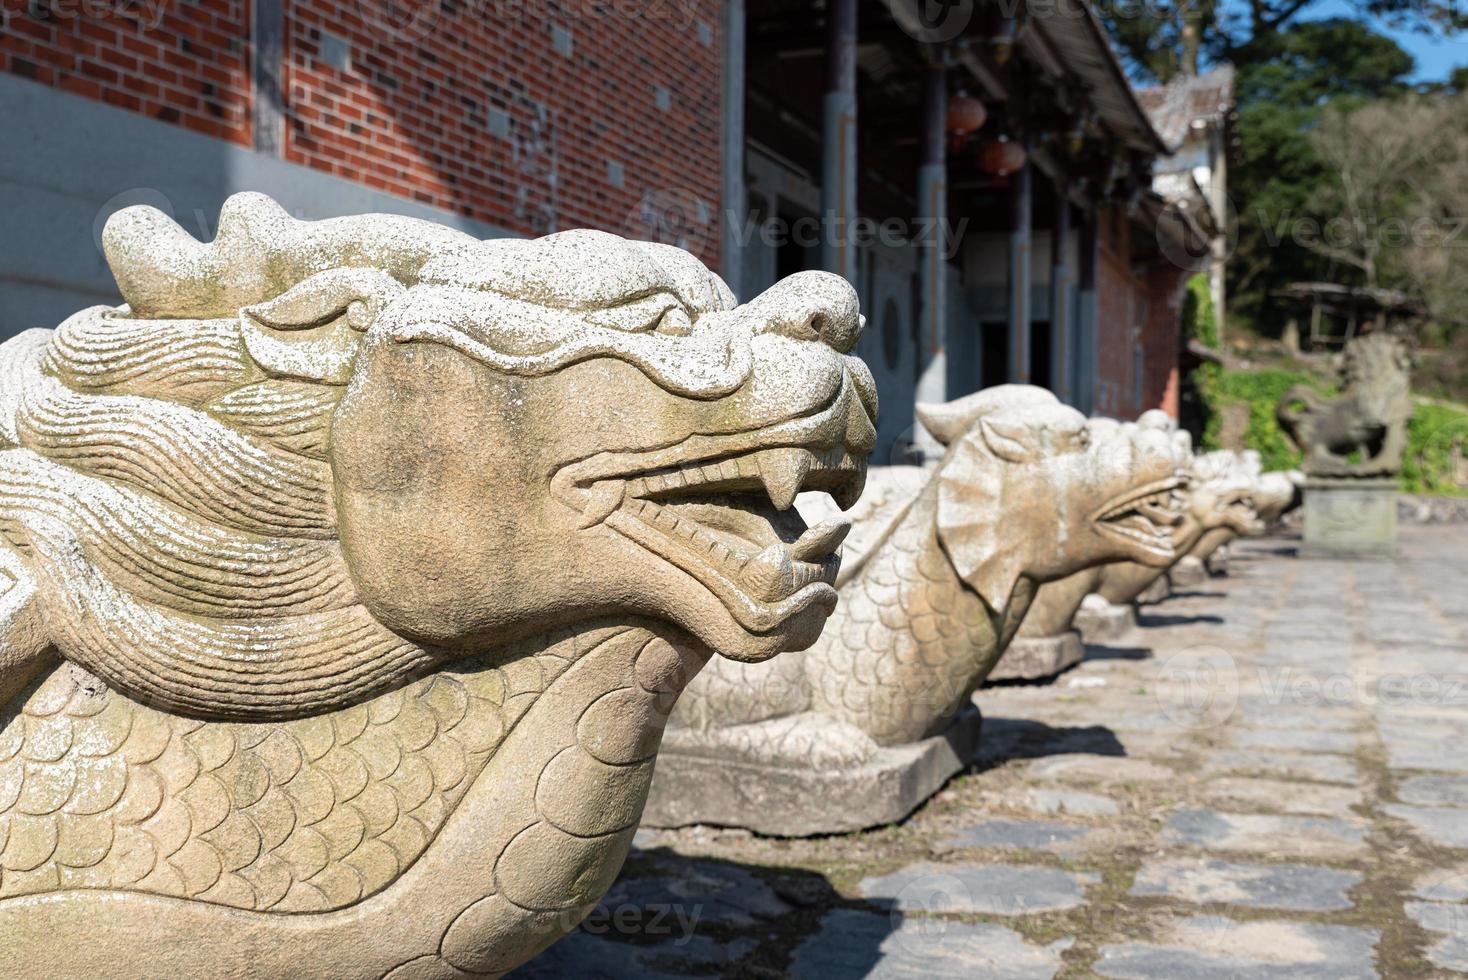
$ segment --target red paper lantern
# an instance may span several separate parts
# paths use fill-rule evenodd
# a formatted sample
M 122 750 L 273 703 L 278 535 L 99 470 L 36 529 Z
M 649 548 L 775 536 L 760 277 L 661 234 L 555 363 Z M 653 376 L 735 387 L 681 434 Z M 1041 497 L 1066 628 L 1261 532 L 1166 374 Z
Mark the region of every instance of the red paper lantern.
M 1002 136 L 996 139 L 985 142 L 980 146 L 978 154 L 978 163 L 981 170 L 988 174 L 1001 177 L 1011 175 L 1024 167 L 1027 160 L 1027 154 L 1023 144 Z
M 963 136 L 981 129 L 987 118 L 987 109 L 981 101 L 970 96 L 960 94 L 951 99 L 948 105 L 946 117 L 946 130 L 952 135 Z

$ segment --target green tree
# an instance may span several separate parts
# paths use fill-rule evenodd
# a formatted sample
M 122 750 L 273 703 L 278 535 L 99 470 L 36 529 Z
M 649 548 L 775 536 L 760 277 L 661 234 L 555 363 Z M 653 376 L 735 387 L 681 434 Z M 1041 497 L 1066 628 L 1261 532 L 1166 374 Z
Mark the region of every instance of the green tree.
M 1237 81 L 1237 145 L 1230 158 L 1229 195 L 1237 204 L 1238 242 L 1227 271 L 1231 313 L 1254 323 L 1263 332 L 1276 335 L 1288 316 L 1271 295 L 1288 282 L 1342 278 L 1343 272 L 1326 256 L 1304 244 L 1298 232 L 1319 220 L 1316 207 L 1333 174 L 1318 152 L 1311 135 L 1327 112 L 1347 109 L 1404 92 L 1415 63 L 1394 41 L 1355 21 L 1338 19 L 1297 23 L 1270 39 L 1267 58 L 1240 66 Z
M 1149 0 L 1111 6 L 1105 18 L 1118 47 L 1140 73 L 1162 82 L 1180 73 L 1197 74 L 1201 63 L 1228 61 L 1240 67 L 1263 62 L 1271 58 L 1279 38 L 1307 22 L 1299 18 L 1323 0 L 1249 0 L 1228 4 L 1212 0 Z M 1468 28 L 1468 13 L 1462 0 L 1352 0 L 1357 23 L 1366 18 L 1382 20 L 1400 28 L 1449 35 Z

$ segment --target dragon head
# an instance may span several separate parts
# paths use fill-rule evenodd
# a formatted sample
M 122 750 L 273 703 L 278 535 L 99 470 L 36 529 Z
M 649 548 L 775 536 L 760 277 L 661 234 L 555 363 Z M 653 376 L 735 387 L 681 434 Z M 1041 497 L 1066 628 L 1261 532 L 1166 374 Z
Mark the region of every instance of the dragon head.
M 1255 506 L 1262 521 L 1268 524 L 1276 521 L 1302 503 L 1303 473 L 1297 470 L 1263 472 L 1258 478 L 1254 500 Z
M 487 242 L 424 268 L 420 282 L 389 307 L 369 334 L 334 424 L 332 458 L 343 545 L 365 603 L 381 622 L 422 642 L 459 646 L 480 645 L 554 619 L 573 620 L 616 609 L 671 621 L 728 657 L 754 660 L 813 643 L 835 603 L 834 579 L 845 521 L 806 527 L 792 503 L 802 490 L 826 491 L 847 506 L 861 493 L 876 407 L 871 376 L 850 352 L 862 327 L 853 289 L 824 272 L 794 275 L 744 306 L 735 306 L 721 283 L 688 254 L 670 247 L 641 245 L 596 232 L 567 232 L 534 242 Z M 556 360 L 555 369 L 522 370 L 515 361 Z
M 590 231 L 481 242 L 439 225 L 388 215 L 299 222 L 260 194 L 227 201 L 215 241 L 202 245 L 157 210 L 131 207 L 110 219 L 103 242 L 127 306 L 83 310 L 26 353 L 23 389 L 0 400 L 0 538 L 26 557 L 39 586 L 48 639 L 66 656 L 134 696 L 199 717 L 288 718 L 351 704 L 444 662 L 594 618 L 620 614 L 661 621 L 734 658 L 754 660 L 812 644 L 833 607 L 842 521 L 806 528 L 791 505 L 800 490 L 825 490 L 847 505 L 861 493 L 877 404 L 871 376 L 851 352 L 862 327 L 854 291 L 836 276 L 804 272 L 740 307 L 722 282 L 685 251 Z
M 939 465 L 939 531 L 941 542 L 960 574 L 993 608 L 1002 608 L 1020 574 L 1041 582 L 1057 579 L 1096 564 L 1129 559 L 1161 567 L 1174 560 L 1170 529 L 1181 518 L 1179 491 L 1183 484 L 1171 435 L 1152 428 L 1087 419 L 1042 388 L 1004 384 L 943 405 L 918 407 L 922 423 L 949 450 Z
M 1225 527 L 1237 535 L 1254 535 L 1262 533 L 1264 529 L 1255 500 L 1259 487 L 1257 475 L 1251 471 L 1251 461 L 1231 450 L 1219 450 L 1194 456 L 1191 466 L 1192 479 L 1188 504 L 1189 514 L 1203 532 Z

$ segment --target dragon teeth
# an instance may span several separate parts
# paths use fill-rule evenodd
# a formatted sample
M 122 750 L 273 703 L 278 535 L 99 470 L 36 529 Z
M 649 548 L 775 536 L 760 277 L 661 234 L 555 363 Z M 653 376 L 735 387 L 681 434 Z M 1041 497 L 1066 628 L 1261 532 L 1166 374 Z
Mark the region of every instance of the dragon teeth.
M 778 510 L 784 511 L 792 506 L 814 462 L 813 455 L 803 449 L 784 448 L 763 451 L 757 454 L 760 477 L 772 502 Z

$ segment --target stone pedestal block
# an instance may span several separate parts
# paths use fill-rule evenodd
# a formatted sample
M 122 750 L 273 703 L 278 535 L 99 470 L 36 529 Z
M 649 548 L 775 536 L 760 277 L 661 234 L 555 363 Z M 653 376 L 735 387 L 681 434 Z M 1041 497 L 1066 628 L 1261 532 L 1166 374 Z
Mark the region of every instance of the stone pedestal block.
M 1086 643 L 1106 643 L 1120 639 L 1136 627 L 1136 611 L 1132 604 L 1095 603 L 1089 596 L 1087 601 L 1076 614 L 1073 624 L 1080 632 Z
M 1154 582 L 1135 597 L 1138 604 L 1145 605 L 1160 603 L 1171 597 L 1173 585 L 1166 573 L 1157 577 Z
M 1073 629 L 1062 634 L 1043 637 L 1018 636 L 1013 639 L 989 676 L 988 681 L 1007 680 L 1037 680 L 1052 677 L 1080 662 L 1084 655 L 1084 647 L 1080 633 Z
M 1396 554 L 1397 484 L 1394 478 L 1337 478 L 1309 477 L 1304 484 L 1304 529 L 1301 557 L 1328 558 L 1392 557 Z
M 696 755 L 663 748 L 642 820 L 642 826 L 665 828 L 701 824 L 737 826 L 773 836 L 794 837 L 851 832 L 902 820 L 971 760 L 979 743 L 982 721 L 978 708 L 967 704 L 943 733 L 912 743 L 878 749 L 860 765 L 829 768 L 814 767 L 807 753 L 772 762 L 742 760 L 732 753 Z
M 1180 559 L 1169 571 L 1166 577 L 1172 588 L 1181 590 L 1197 588 L 1205 583 L 1209 576 L 1207 567 L 1204 561 L 1193 555 L 1186 555 Z

